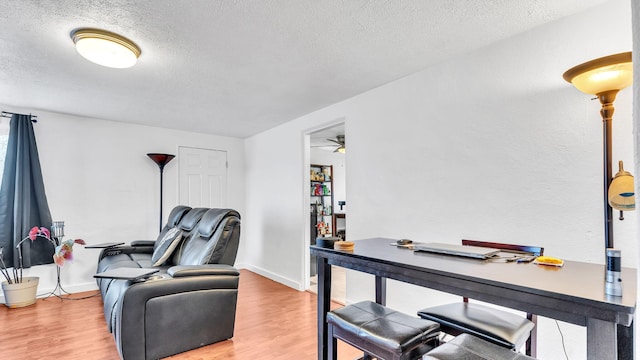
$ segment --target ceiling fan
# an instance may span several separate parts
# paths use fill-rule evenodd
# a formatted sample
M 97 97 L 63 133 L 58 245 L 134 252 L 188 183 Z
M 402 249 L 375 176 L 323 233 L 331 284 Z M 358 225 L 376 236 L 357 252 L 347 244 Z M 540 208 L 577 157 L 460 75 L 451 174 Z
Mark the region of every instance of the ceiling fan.
M 336 152 L 343 153 L 343 155 L 346 151 L 345 142 L 345 135 L 338 135 L 337 134 L 336 139 L 325 139 L 336 144 L 315 146 L 316 147 L 336 146 L 337 144 L 337 148 L 333 151 Z

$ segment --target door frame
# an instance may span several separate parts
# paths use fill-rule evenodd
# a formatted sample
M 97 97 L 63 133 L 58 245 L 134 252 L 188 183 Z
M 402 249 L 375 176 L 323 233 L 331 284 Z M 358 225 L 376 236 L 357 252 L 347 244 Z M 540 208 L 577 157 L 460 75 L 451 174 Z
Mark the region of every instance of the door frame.
M 310 155 L 311 150 L 310 137 L 312 133 L 324 130 L 341 124 L 345 125 L 345 134 L 346 132 L 346 117 L 340 117 L 331 121 L 325 122 L 302 131 L 302 160 L 303 162 L 301 178 L 303 182 L 303 204 L 302 209 L 304 222 L 303 236 L 304 242 L 302 252 L 302 270 L 303 285 L 305 290 L 310 288 L 310 250 L 311 238 L 309 230 L 311 225 L 309 213 L 310 205 L 310 176 L 309 169 L 311 164 Z M 346 165 L 346 157 L 345 159 L 345 167 Z

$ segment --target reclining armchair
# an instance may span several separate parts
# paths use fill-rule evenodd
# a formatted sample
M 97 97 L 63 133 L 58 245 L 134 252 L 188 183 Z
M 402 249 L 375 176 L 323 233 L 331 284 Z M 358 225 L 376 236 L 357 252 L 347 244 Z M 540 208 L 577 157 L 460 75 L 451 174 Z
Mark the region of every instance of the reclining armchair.
M 130 245 L 107 248 L 102 251 L 98 265 L 98 272 L 122 268 L 146 268 L 158 270 L 153 276 L 142 280 L 98 279 L 98 283 L 104 303 L 104 313 L 109 331 L 113 334 L 120 356 L 124 359 L 157 359 L 227 339 L 233 337 L 239 277 L 239 271 L 232 267 L 237 254 L 240 231 L 240 216 L 235 210 L 176 207 L 171 213 L 167 224 L 155 242 L 143 241 L 134 242 Z

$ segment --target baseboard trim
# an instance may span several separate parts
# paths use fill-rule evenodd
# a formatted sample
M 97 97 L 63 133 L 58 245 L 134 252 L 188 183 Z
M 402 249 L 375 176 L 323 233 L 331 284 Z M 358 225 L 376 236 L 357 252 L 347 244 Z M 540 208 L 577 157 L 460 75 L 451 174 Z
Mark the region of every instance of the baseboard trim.
M 304 287 L 300 283 L 290 279 L 286 278 L 274 273 L 256 266 L 245 264 L 236 264 L 236 268 L 246 269 L 267 278 L 299 291 L 305 291 Z

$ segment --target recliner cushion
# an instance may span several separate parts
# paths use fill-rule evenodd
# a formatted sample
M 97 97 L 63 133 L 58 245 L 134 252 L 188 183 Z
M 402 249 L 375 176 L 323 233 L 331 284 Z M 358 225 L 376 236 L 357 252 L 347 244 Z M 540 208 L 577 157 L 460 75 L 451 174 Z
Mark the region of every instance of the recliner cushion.
M 167 232 L 163 238 L 158 241 L 158 245 L 154 250 L 151 259 L 154 266 L 160 266 L 164 264 L 171 256 L 178 245 L 182 239 L 182 230 L 178 228 L 172 228 Z
M 200 221 L 202 217 L 209 209 L 205 208 L 193 208 L 183 217 L 177 226 L 181 229 L 186 232 L 190 232 L 196 228 Z
M 224 228 L 228 222 L 235 218 L 239 218 L 239 214 L 235 210 L 227 209 L 209 209 L 202 217 L 193 235 L 183 243 L 184 246 L 177 261 L 174 260 L 177 265 L 200 265 L 212 262 L 214 254 L 218 251 L 224 250 L 227 245 L 228 239 L 221 239 L 221 236 L 224 232 Z

